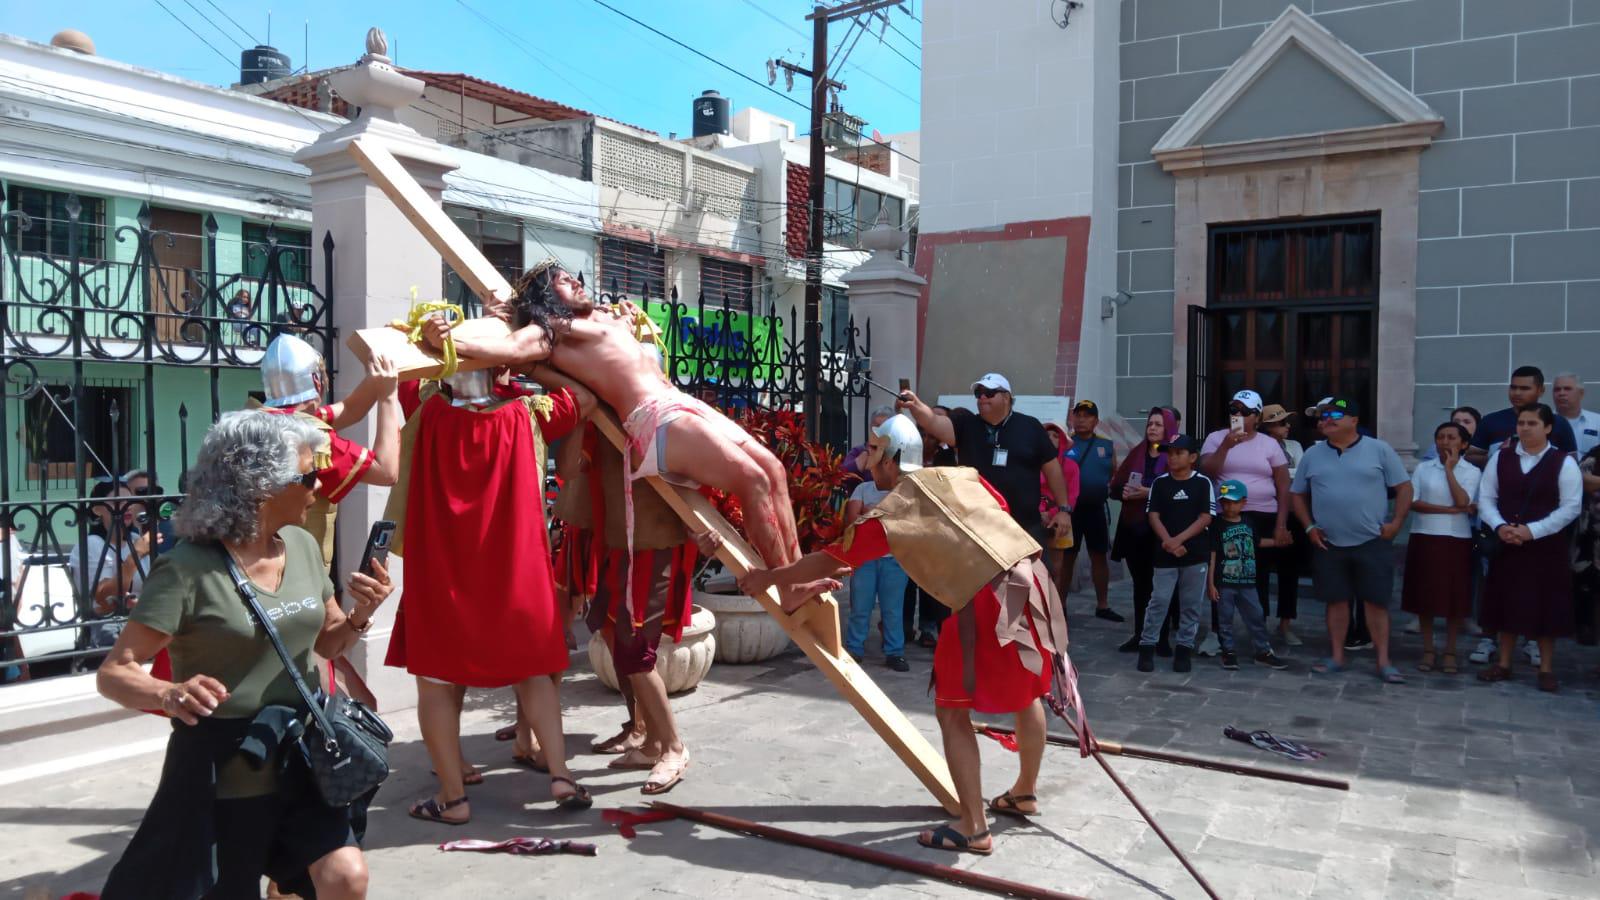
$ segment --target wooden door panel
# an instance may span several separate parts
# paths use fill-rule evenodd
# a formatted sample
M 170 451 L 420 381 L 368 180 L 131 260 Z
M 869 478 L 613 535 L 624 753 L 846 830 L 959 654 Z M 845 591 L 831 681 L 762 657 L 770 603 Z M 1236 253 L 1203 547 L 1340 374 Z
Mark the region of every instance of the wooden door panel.
M 204 248 L 200 237 L 202 225 L 200 213 L 162 208 L 151 208 L 151 229 L 171 234 L 171 244 L 164 238 L 156 238 L 156 256 L 159 266 L 151 270 L 149 311 L 156 313 L 156 338 L 163 343 L 181 342 L 187 336 L 190 342 L 203 341 L 204 333 L 196 326 L 184 327 L 186 316 L 203 315 L 204 293 L 197 274 L 204 268 Z

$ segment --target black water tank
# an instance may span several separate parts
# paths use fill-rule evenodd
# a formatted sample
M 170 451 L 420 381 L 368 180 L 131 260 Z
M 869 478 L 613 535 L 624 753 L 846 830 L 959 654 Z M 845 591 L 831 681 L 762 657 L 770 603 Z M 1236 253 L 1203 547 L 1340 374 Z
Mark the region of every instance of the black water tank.
M 707 90 L 693 101 L 693 126 L 692 133 L 694 137 L 716 134 L 728 134 L 730 130 L 730 100 L 723 97 L 715 90 Z
M 259 83 L 288 76 L 291 70 L 289 57 L 275 48 L 265 45 L 258 45 L 253 48 L 241 51 L 240 83 L 246 85 Z

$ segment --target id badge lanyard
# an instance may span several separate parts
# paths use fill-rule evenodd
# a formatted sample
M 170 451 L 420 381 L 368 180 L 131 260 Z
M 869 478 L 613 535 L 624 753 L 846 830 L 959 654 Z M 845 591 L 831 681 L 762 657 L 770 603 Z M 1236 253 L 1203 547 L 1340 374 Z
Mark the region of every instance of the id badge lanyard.
M 1008 449 L 1000 445 L 1000 436 L 1003 429 L 1009 421 L 1012 413 L 1008 413 L 1007 417 L 998 425 L 988 426 L 988 434 L 992 450 L 992 466 L 997 467 L 1006 467 L 1008 459 Z

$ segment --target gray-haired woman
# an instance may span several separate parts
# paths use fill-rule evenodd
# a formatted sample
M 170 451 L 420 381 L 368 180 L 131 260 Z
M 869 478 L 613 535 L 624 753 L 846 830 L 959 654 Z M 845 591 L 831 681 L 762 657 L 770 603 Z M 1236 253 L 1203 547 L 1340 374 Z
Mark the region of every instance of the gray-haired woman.
M 261 628 L 252 620 L 227 570 L 228 555 L 253 583 L 265 610 L 308 685 L 321 684 L 317 657 L 333 659 L 354 644 L 392 588 L 386 571 L 351 575 L 347 592 L 356 605 L 348 616 L 339 608 L 316 541 L 301 527 L 317 486 L 312 454 L 326 442 L 325 434 L 296 418 L 251 410 L 226 414 L 208 431 L 188 479 L 190 491 L 175 520 L 181 542 L 154 564 L 126 628 L 97 673 L 102 695 L 128 708 L 160 709 L 175 719 L 160 783 L 138 831 L 108 880 L 103 897 L 258 897 L 263 875 L 296 894 L 314 890 L 319 899 L 366 897 L 367 871 L 350 811 L 323 804 L 292 742 L 306 711 L 288 673 Z M 165 647 L 171 655 L 173 681 L 155 678 L 140 665 Z

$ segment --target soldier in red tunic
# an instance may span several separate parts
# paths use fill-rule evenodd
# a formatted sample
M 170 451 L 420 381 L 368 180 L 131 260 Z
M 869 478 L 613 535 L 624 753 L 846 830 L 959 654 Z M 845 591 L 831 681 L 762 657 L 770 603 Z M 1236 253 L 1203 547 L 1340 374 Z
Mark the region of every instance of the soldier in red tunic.
M 751 595 L 776 586 L 786 610 L 794 610 L 824 590 L 836 588 L 839 571 L 891 553 L 916 582 L 955 611 L 943 624 L 934 654 L 935 707 L 948 762 L 962 810 L 961 819 L 921 833 L 919 842 L 930 848 L 986 854 L 992 851 L 986 813 L 1026 816 L 1037 814 L 1035 787 L 1045 744 L 1045 713 L 1040 699 L 1050 692 L 1054 657 L 1066 654 L 1067 632 L 1061 603 L 1041 558 L 1041 547 L 1012 520 L 1001 497 L 969 467 L 922 468 L 921 436 L 909 418 L 896 414 L 874 431 L 867 460 L 875 485 L 893 492 L 850 527 L 838 542 L 783 568 L 751 571 L 740 584 Z M 985 806 L 982 798 L 979 754 L 970 713 L 1015 714 L 1021 769 L 1011 788 Z

